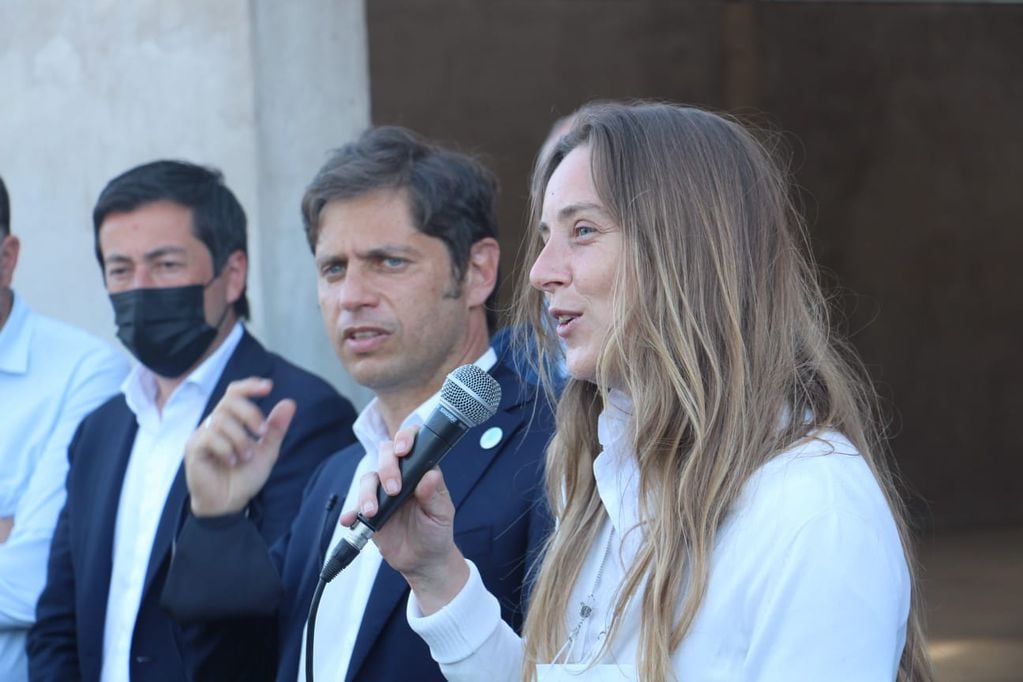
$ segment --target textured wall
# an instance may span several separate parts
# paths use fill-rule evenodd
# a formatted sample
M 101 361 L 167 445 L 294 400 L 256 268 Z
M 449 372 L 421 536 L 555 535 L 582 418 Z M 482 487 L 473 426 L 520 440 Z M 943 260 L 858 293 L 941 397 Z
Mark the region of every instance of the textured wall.
M 324 332 L 316 295 L 315 266 L 301 226 L 300 201 L 305 188 L 325 160 L 327 150 L 340 146 L 361 132 L 369 123 L 369 90 L 364 9 L 362 0 L 303 0 L 299 3 L 262 0 L 253 3 L 257 128 L 257 149 L 259 157 L 259 193 L 264 291 L 261 329 L 268 343 L 279 352 L 327 378 L 358 405 L 368 402 L 372 394 L 352 381 L 339 363 Z
M 13 229 L 22 241 L 22 254 L 14 285 L 35 307 L 113 339 L 112 315 L 92 249 L 91 207 L 106 181 L 131 166 L 163 156 L 187 158 L 220 166 L 253 220 L 257 223 L 253 95 L 246 1 L 225 1 L 200 12 L 204 2 L 161 3 L 154 0 L 132 3 L 130 9 L 113 2 L 75 3 L 25 0 L 5 3 L 0 11 L 0 72 L 4 101 L 0 111 L 0 170 L 11 194 Z
M 506 258 L 515 253 L 524 218 L 527 178 L 533 157 L 552 120 L 593 97 L 653 97 L 730 109 L 790 133 L 798 179 L 806 194 L 817 255 L 846 293 L 838 299 L 856 343 L 896 414 L 893 444 L 901 469 L 918 494 L 912 505 L 921 524 L 943 527 L 1006 523 L 1023 519 L 1023 437 L 1015 423 L 1023 416 L 1023 363 L 1017 350 L 1023 338 L 1023 289 L 1017 265 L 1023 255 L 1023 134 L 1023 6 L 864 3 L 668 2 L 661 0 L 494 0 L 486 3 L 433 0 L 376 0 L 367 7 L 374 121 L 401 123 L 484 154 L 499 173 L 503 187 L 502 225 Z
M 312 261 L 302 235 L 298 208 L 301 191 L 323 159 L 323 152 L 362 130 L 369 118 L 364 16 L 362 1 L 302 0 L 283 5 L 269 0 L 97 1 L 69 3 L 52 0 L 5 0 L 0 8 L 0 169 L 11 194 L 14 230 L 24 243 L 14 286 L 36 308 L 114 340 L 112 315 L 92 251 L 91 207 L 108 179 L 136 164 L 163 157 L 182 158 L 219 167 L 248 212 L 250 227 L 250 299 L 253 305 L 253 330 L 274 348 L 329 377 L 347 393 L 355 393 L 326 344 L 316 303 Z

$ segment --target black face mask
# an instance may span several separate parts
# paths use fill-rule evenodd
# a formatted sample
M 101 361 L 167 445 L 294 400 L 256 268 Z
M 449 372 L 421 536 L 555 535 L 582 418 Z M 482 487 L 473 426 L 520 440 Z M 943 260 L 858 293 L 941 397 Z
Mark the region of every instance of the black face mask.
M 218 330 L 205 321 L 203 293 L 205 286 L 199 284 L 187 286 L 158 288 L 139 288 L 109 295 L 114 309 L 118 338 L 141 363 L 158 375 L 168 378 L 178 378 L 191 368 L 208 349 L 216 336 Z

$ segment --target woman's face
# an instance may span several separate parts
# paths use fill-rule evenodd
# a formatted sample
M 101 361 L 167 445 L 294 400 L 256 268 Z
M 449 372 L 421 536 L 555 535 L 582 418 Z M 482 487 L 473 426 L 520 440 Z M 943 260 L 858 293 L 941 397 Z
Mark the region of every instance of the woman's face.
M 544 292 L 549 314 L 554 318 L 557 334 L 565 345 L 567 370 L 576 379 L 595 381 L 597 360 L 606 341 L 612 315 L 611 298 L 614 277 L 621 250 L 621 231 L 599 198 L 591 176 L 591 155 L 589 146 L 580 146 L 571 151 L 556 168 L 545 190 L 539 229 L 544 245 L 530 271 L 530 283 L 536 288 Z

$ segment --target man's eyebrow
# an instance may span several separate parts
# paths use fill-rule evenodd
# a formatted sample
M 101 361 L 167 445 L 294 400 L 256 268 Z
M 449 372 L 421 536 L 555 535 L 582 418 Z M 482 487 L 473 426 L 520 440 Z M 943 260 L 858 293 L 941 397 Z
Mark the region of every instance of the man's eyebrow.
M 326 254 L 315 257 L 315 263 L 317 267 L 322 267 L 329 264 L 332 265 L 347 262 L 347 258 L 336 254 Z
M 162 246 L 148 252 L 142 257 L 147 261 L 152 261 L 168 255 L 183 255 L 187 253 L 186 249 L 182 247 L 172 246 Z
M 419 251 L 412 247 L 403 245 L 393 244 L 386 244 L 356 253 L 357 257 L 363 260 L 379 260 L 377 259 L 399 256 L 413 257 L 419 255 Z
M 154 249 L 143 255 L 143 260 L 150 263 L 164 257 L 171 255 L 186 255 L 188 250 L 183 247 L 173 246 L 162 246 Z M 123 264 L 129 264 L 133 262 L 132 258 L 126 255 L 120 254 L 115 252 L 104 256 L 103 261 L 104 266 L 112 263 Z
M 393 257 L 406 257 L 413 258 L 419 256 L 420 252 L 413 247 L 396 244 L 386 244 L 358 252 L 353 256 L 359 260 L 372 261 Z M 316 258 L 315 261 L 318 267 L 328 264 L 347 263 L 349 255 L 325 254 Z

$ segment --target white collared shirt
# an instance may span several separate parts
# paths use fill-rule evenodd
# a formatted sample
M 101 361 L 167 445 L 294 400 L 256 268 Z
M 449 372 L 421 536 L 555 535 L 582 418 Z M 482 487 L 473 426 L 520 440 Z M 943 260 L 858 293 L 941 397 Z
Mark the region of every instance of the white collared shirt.
M 129 367 L 127 358 L 106 343 L 70 325 L 35 313 L 17 294 L 10 314 L 0 331 L 0 517 L 13 516 L 16 522 L 6 542 L 0 544 L 0 679 L 10 682 L 28 680 L 24 635 L 35 619 L 35 603 L 45 584 L 50 541 L 65 498 L 64 484 L 68 466 L 67 448 L 81 420 L 116 392 Z
M 721 682 L 826 679 L 841 682 L 894 679 L 905 641 L 910 593 L 909 576 L 898 532 L 884 496 L 867 464 L 844 435 L 825 431 L 776 455 L 753 474 L 717 534 L 706 592 L 691 628 L 670 659 L 676 678 Z M 593 591 L 592 609 L 571 649 L 559 661 L 586 665 L 600 650 L 620 584 L 643 542 L 639 526 L 638 467 L 631 449 L 631 406 L 625 395 L 613 393 L 598 421 L 598 436 L 603 449 L 593 463 L 596 486 L 608 518 L 595 543 L 590 547 L 564 617 L 569 632 L 578 624 L 579 604 Z M 423 616 L 413 595 L 407 603 L 409 625 L 424 638 L 449 682 L 519 680 L 522 663 L 522 642 L 501 617 L 497 600 L 487 591 L 470 561 L 470 579 L 450 604 L 428 616 Z M 594 666 L 577 675 L 565 664 L 538 668 L 539 680 L 635 680 L 640 630 L 639 588 L 625 610 L 618 635 Z
M 376 544 L 370 541 L 351 564 L 326 586 L 322 595 L 316 626 L 314 674 L 316 680 L 326 682 L 341 682 L 345 679 L 363 617 L 382 559 Z M 379 444 L 391 439 L 375 397 L 363 410 L 353 424 L 353 430 L 365 452 L 356 469 L 342 508 L 347 510 L 356 508 L 359 494 L 359 482 L 363 475 L 376 470 Z M 440 402 L 439 390 L 404 419 L 400 428 L 423 425 Z M 496 363 L 497 357 L 493 349 L 489 348 L 474 364 L 488 372 Z M 304 680 L 306 632 L 304 628 L 297 680 Z M 342 526 L 336 525 L 326 556 L 330 557 L 342 534 Z
M 243 328 L 239 321 L 219 347 L 179 384 L 160 410 L 156 405 L 157 386 L 154 373 L 137 362 L 122 387 L 127 404 L 136 417 L 138 428 L 121 488 L 113 542 L 113 561 L 104 628 L 102 682 L 129 682 L 131 644 L 155 535 L 171 486 L 182 464 L 185 444 L 195 429 L 228 361 L 242 338 Z

